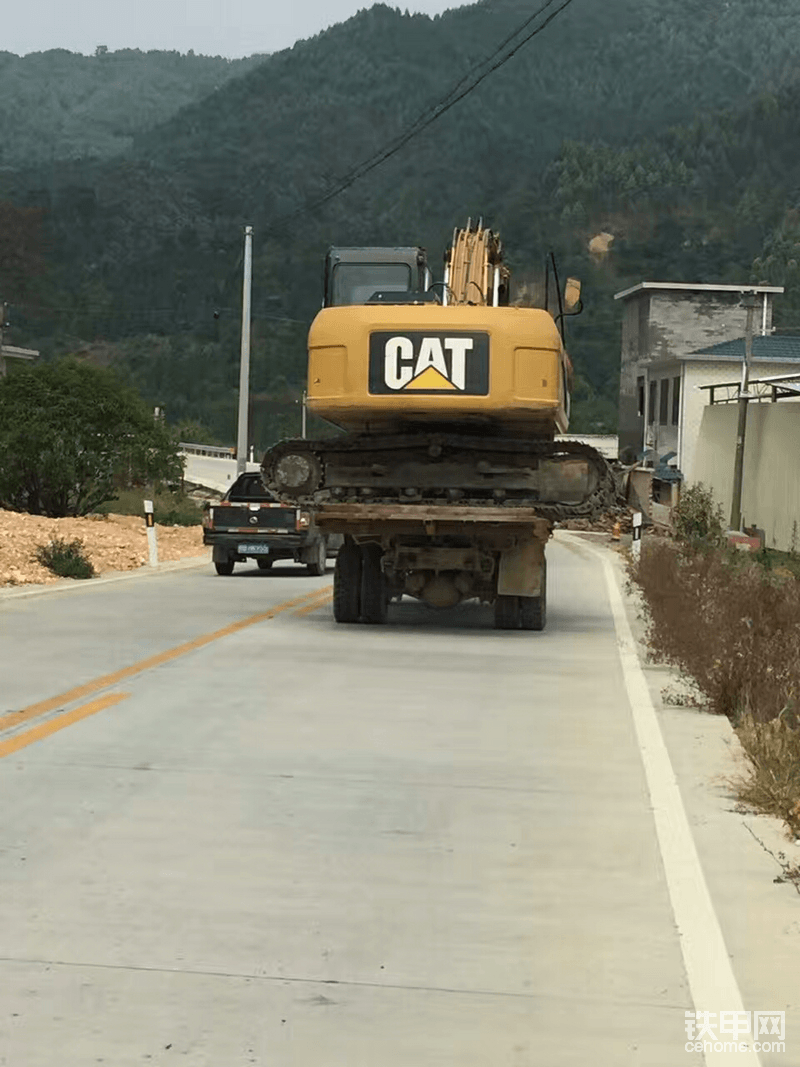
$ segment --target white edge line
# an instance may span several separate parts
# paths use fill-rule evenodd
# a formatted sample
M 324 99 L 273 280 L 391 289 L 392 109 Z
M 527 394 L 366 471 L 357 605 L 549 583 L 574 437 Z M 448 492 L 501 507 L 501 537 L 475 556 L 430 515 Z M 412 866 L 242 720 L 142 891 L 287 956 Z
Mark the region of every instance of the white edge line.
M 724 938 L 703 872 L 681 795 L 641 664 L 614 569 L 606 553 L 586 543 L 587 550 L 599 559 L 603 567 L 616 633 L 619 654 L 646 778 L 666 880 L 693 1003 L 697 1012 L 745 1011 Z M 705 1051 L 704 1056 L 707 1067 L 760 1067 L 759 1055 L 750 1047 L 747 1052 Z M 724 1044 L 727 1035 L 720 1035 L 714 1027 L 718 1039 Z M 749 1042 L 749 1035 L 743 1035 L 739 1040 Z
M 210 553 L 201 557 L 189 557 L 175 561 L 164 561 L 154 568 L 144 564 L 129 571 L 110 576 L 84 580 L 69 580 L 44 586 L 38 586 L 34 589 L 16 588 L 12 586 L 0 587 L 0 606 L 6 601 L 60 593 L 91 589 L 114 583 L 128 581 L 135 578 L 144 578 L 167 574 L 174 571 L 184 570 L 203 566 L 212 562 Z

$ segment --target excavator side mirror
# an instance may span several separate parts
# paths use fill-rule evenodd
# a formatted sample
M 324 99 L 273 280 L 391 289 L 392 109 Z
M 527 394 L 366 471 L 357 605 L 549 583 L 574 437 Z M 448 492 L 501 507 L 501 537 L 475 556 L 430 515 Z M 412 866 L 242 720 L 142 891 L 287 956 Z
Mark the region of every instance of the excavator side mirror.
M 564 294 L 564 314 L 579 314 L 582 309 L 581 300 L 581 282 L 577 279 L 569 277 L 566 282 Z

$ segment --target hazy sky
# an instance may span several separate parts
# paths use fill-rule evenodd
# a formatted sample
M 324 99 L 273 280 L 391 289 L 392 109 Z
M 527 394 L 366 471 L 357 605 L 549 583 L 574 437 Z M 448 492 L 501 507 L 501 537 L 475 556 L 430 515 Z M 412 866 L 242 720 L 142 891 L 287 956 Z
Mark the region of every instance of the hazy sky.
M 28 0 L 7 7 L 1 20 L 0 50 L 21 54 L 58 48 L 91 54 L 99 44 L 111 48 L 165 49 L 235 57 L 285 48 L 355 14 L 360 9 L 371 7 L 373 0 L 199 0 Z M 391 6 L 432 15 L 462 5 L 469 0 L 386 0 Z

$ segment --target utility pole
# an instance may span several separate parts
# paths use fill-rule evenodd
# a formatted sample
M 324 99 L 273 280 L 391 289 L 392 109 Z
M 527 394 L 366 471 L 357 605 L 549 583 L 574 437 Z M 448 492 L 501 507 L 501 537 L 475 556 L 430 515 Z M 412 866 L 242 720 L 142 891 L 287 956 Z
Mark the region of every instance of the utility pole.
M 249 422 L 248 415 L 249 411 L 250 345 L 252 271 L 252 226 L 245 226 L 245 237 L 241 341 L 237 450 L 237 476 L 245 472 L 248 455 Z
M 4 333 L 7 323 L 7 305 L 5 301 L 0 301 L 0 377 L 5 377 L 6 369 L 5 359 L 3 351 Z
M 738 402 L 738 419 L 730 527 L 732 531 L 740 531 L 742 523 L 741 507 L 742 503 L 743 471 L 749 394 L 749 372 L 752 359 L 754 313 L 756 305 L 755 292 L 744 296 L 743 304 L 747 312 L 745 339 L 745 356 L 742 368 L 742 374 Z

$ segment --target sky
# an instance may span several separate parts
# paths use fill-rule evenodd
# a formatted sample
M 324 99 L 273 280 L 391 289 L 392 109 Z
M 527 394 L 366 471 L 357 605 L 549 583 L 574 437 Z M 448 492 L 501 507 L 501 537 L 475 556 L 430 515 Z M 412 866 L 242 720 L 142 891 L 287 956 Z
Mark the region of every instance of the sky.
M 56 48 L 91 54 L 102 44 L 113 51 L 121 48 L 162 49 L 235 58 L 290 47 L 296 40 L 309 37 L 354 15 L 358 10 L 372 6 L 373 0 L 71 0 L 28 0 L 3 11 L 0 49 L 20 55 Z M 467 0 L 385 0 L 390 6 L 431 15 L 464 5 Z

